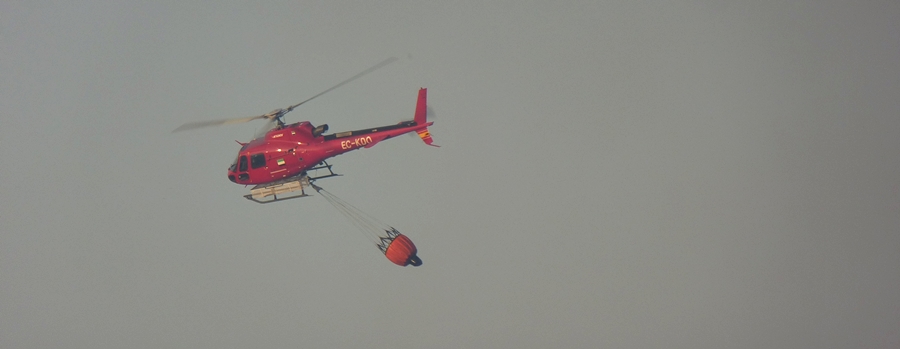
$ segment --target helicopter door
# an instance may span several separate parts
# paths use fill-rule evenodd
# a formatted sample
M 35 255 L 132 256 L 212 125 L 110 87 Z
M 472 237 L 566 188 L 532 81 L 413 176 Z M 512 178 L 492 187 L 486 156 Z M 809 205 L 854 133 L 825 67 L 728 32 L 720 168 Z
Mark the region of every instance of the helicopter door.
M 239 162 L 239 172 L 245 172 L 248 170 L 248 166 L 247 157 L 245 156 L 241 156 Z
M 247 158 L 245 155 L 241 155 L 239 159 L 238 164 L 238 179 L 241 180 L 248 180 L 249 178 L 249 174 L 245 172 L 248 170 L 248 163 Z

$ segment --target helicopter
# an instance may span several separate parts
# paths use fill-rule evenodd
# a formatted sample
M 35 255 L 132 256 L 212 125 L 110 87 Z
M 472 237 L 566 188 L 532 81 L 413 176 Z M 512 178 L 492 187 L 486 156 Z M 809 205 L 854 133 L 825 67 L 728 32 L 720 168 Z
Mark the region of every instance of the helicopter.
M 234 161 L 228 168 L 227 177 L 231 182 L 242 185 L 255 185 L 244 198 L 259 203 L 269 203 L 308 196 L 304 190 L 317 180 L 340 175 L 334 172 L 327 159 L 358 149 L 369 148 L 383 141 L 403 134 L 415 132 L 425 144 L 436 147 L 428 129 L 434 121 L 427 121 L 428 108 L 426 103 L 427 88 L 419 88 L 413 120 L 403 121 L 398 124 L 327 134 L 328 124 L 315 126 L 308 121 L 285 124 L 283 120 L 284 115 L 305 103 L 395 61 L 392 57 L 312 97 L 283 109 L 277 109 L 262 115 L 243 118 L 185 123 L 174 130 L 176 132 L 204 127 L 247 122 L 260 119 L 268 120 L 265 133 L 247 143 L 238 142 L 241 146 Z

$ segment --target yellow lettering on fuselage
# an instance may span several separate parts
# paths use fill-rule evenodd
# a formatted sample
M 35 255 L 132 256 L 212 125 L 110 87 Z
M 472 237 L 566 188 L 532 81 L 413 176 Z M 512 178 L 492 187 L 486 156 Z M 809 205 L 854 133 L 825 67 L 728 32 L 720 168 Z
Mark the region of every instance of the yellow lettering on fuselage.
M 360 137 L 340 142 L 342 149 L 351 149 L 355 147 L 365 146 L 373 142 L 370 136 Z

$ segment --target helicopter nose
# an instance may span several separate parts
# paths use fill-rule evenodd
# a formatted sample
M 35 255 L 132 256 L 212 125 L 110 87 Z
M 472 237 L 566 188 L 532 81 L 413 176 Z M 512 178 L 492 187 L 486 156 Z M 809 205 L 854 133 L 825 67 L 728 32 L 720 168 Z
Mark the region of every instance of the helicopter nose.
M 238 183 L 238 181 L 244 182 L 249 180 L 249 174 L 245 173 L 240 173 L 235 176 L 235 173 L 229 173 L 228 178 L 231 182 Z
M 249 174 L 245 172 L 240 172 L 229 170 L 228 173 L 228 179 L 233 182 L 236 183 L 240 184 L 240 182 L 245 182 L 249 180 Z

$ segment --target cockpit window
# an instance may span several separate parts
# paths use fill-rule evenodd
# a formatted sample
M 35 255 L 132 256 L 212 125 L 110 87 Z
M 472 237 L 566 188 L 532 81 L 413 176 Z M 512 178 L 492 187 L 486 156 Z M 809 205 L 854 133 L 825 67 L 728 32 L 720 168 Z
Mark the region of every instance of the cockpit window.
M 251 155 L 250 160 L 251 168 L 255 169 L 257 168 L 264 167 L 266 164 L 265 155 L 261 153 L 257 154 Z
M 244 172 L 248 170 L 247 158 L 246 156 L 242 156 L 240 157 L 239 166 L 239 170 L 240 172 Z

